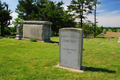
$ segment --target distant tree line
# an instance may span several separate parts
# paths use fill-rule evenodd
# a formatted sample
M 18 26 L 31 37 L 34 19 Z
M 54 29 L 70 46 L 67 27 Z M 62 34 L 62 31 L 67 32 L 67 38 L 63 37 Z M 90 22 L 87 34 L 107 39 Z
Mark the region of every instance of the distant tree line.
M 99 27 L 96 25 L 96 32 L 94 32 L 94 24 L 90 24 L 86 22 L 84 22 L 83 25 L 82 29 L 84 29 L 84 33 L 85 37 L 88 35 L 92 35 L 96 34 L 97 35 L 103 32 L 103 26 Z M 79 25 L 74 26 L 77 28 L 79 28 Z
M 109 32 L 120 32 L 120 27 L 103 27 L 103 31 L 104 33 Z

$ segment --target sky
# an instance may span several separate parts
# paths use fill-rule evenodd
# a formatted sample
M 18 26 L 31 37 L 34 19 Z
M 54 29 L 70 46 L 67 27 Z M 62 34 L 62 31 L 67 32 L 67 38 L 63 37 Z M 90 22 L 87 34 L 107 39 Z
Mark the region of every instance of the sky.
M 98 21 L 97 25 L 99 26 L 108 27 L 120 27 L 120 0 L 97 0 L 102 3 L 98 5 L 97 8 L 97 23 Z M 2 0 L 0 1 L 5 2 L 9 5 L 9 9 L 13 11 L 11 15 L 12 17 L 13 15 L 13 19 L 11 20 L 13 20 L 18 17 L 16 16 L 19 14 L 15 13 L 16 6 L 17 8 L 18 0 Z M 64 6 L 63 4 L 64 9 L 67 9 L 67 5 L 70 5 L 70 2 L 73 0 L 62 0 L 64 2 Z M 88 16 L 87 14 L 87 20 L 91 20 L 90 21 L 94 22 L 94 15 L 93 14 L 89 14 Z M 60 0 L 52 0 L 50 1 L 56 1 L 54 2 L 62 1 Z

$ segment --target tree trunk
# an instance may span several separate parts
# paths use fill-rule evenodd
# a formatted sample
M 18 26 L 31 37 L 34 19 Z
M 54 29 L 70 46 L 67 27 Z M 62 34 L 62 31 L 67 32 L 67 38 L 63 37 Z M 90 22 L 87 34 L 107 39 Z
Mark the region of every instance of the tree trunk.
M 5 37 L 3 36 L 5 36 L 4 31 L 4 26 L 2 21 L 1 23 L 1 36 Z
M 94 16 L 94 23 L 95 21 L 94 28 L 94 37 L 96 37 L 96 3 L 95 5 Z
M 81 13 L 81 25 L 80 23 L 81 27 L 80 25 L 81 29 L 83 24 L 82 18 L 83 20 L 83 10 Z M 82 5 L 82 11 L 83 9 L 83 3 Z
M 81 21 L 80 26 L 82 29 L 82 14 L 81 17 Z

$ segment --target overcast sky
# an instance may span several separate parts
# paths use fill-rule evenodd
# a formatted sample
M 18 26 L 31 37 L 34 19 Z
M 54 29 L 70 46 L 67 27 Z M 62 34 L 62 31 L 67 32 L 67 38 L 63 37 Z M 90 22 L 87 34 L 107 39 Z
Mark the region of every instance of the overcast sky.
M 97 7 L 97 21 L 99 26 L 110 27 L 120 27 L 120 0 L 98 0 L 102 3 L 98 6 Z M 18 0 L 2 0 L 0 1 L 5 2 L 9 5 L 9 9 L 13 11 L 13 13 L 11 15 L 13 16 L 13 20 L 17 17 L 17 13 L 15 13 L 15 10 L 18 3 Z M 66 6 L 70 4 L 71 0 L 62 0 L 64 2 L 63 8 L 64 6 L 65 10 L 67 7 Z M 94 21 L 94 15 L 88 15 L 87 18 L 88 16 L 88 20 Z M 60 0 L 53 0 L 51 1 L 57 1 L 55 2 L 62 1 Z

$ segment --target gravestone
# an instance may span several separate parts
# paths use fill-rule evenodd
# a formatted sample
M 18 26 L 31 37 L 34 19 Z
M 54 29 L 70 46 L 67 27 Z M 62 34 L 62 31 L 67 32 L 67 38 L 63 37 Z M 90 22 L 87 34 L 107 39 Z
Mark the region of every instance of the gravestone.
M 112 38 L 110 36 L 109 39 L 105 40 L 108 41 Z
M 83 31 L 82 29 L 70 28 L 63 28 L 59 30 L 59 66 L 67 67 L 70 68 L 79 70 L 83 68 L 82 65 L 82 58 L 83 44 Z
M 17 31 L 16 38 L 14 39 L 21 40 L 22 38 L 22 32 L 21 31 L 22 27 L 18 24 L 16 28 L 16 33 Z
M 105 40 L 108 41 L 109 41 L 109 39 Z
M 91 36 L 87 35 L 87 39 L 90 39 L 90 37 Z
M 2 39 L 2 36 L 0 36 L 0 39 Z
M 120 37 L 118 37 L 118 43 L 120 43 Z
M 46 21 L 23 21 L 23 39 L 25 39 L 36 38 L 37 40 L 44 41 L 50 41 L 51 33 L 51 28 L 52 22 Z

